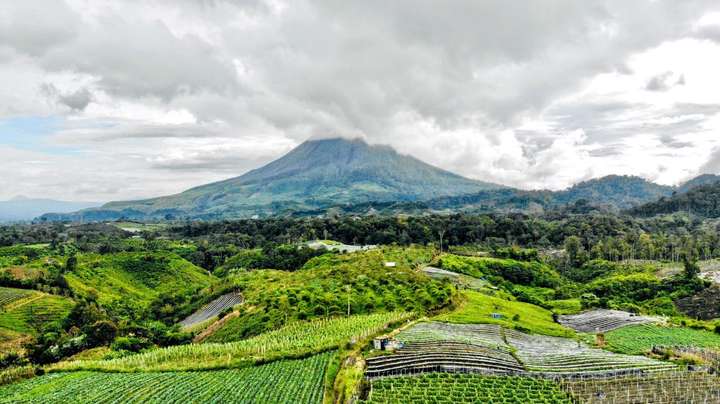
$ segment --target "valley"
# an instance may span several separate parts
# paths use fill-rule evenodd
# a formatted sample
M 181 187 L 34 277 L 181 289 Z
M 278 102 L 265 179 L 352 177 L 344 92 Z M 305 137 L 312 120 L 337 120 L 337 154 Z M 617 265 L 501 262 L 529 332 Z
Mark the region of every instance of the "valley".
M 689 301 L 702 302 L 715 286 L 707 279 L 720 255 L 720 241 L 703 232 L 708 222 L 690 223 L 694 237 L 645 229 L 669 229 L 668 218 L 634 219 L 594 213 L 536 217 L 518 215 L 255 219 L 242 221 L 147 224 L 112 223 L 15 225 L 1 228 L 5 235 L 18 239 L 0 248 L 1 402 L 198 401 L 305 403 L 455 402 L 460 401 L 589 403 L 644 402 L 712 402 L 719 399 L 720 318 L 696 317 Z M 438 229 L 444 229 L 442 252 L 438 243 Z

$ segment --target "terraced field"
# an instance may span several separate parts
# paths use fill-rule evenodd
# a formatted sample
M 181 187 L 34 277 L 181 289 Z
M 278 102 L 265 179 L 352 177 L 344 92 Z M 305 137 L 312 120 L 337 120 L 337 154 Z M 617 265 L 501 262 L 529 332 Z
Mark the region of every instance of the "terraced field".
M 323 383 L 328 363 L 333 353 L 325 353 L 301 360 L 285 360 L 254 367 L 230 370 L 198 372 L 155 372 L 133 373 L 71 372 L 55 373 L 0 387 L 0 403 L 107 403 L 111 402 L 138 403 L 238 402 L 249 403 L 322 403 Z
M 33 291 L 22 289 L 0 287 L 0 308 L 4 308 L 5 306 L 10 304 L 16 301 L 32 295 Z
M 609 332 L 605 335 L 608 348 L 614 351 L 629 354 L 642 354 L 651 350 L 655 346 L 692 346 L 700 348 L 720 348 L 720 335 L 709 331 L 678 327 L 667 327 L 651 325 L 639 325 L 621 328 Z
M 485 347 L 507 352 L 511 349 L 506 343 L 501 332 L 502 328 L 498 325 L 490 324 L 451 324 L 439 322 L 421 322 L 408 329 L 401 332 L 395 339 L 406 344 L 432 342 L 432 343 L 445 342 L 463 343 Z
M 630 372 L 641 370 L 650 372 L 674 369 L 676 366 L 667 362 L 663 362 L 640 356 L 623 355 L 588 347 L 585 343 L 564 338 L 526 334 L 511 330 L 506 330 L 505 333 L 508 343 L 515 348 L 517 357 L 526 367 L 528 371 L 561 375 L 590 374 L 614 374 Z
M 219 314 L 225 310 L 243 302 L 242 296 L 233 292 L 221 296 L 211 302 L 180 322 L 181 327 L 192 327 L 219 315 Z
M 411 377 L 399 377 L 385 378 L 372 381 L 366 402 L 371 403 L 459 403 L 463 402 L 486 403 L 541 403 L 568 404 L 572 403 L 570 396 L 561 390 L 559 384 L 549 380 L 512 376 L 484 376 L 473 374 L 445 373 L 440 372 Z
M 656 321 L 655 319 L 648 317 L 636 315 L 628 312 L 613 310 L 597 309 L 574 315 L 565 315 L 559 316 L 559 323 L 580 332 L 589 333 L 604 333 L 624 326 L 651 323 Z
M 449 342 L 420 342 L 410 344 L 400 349 L 393 355 L 375 357 L 367 359 L 367 369 L 365 375 L 369 378 L 391 375 L 403 375 L 438 371 L 513 374 L 523 372 L 523 367 L 509 352 L 468 344 Z
M 391 312 L 293 323 L 284 327 L 249 339 L 227 343 L 210 343 L 182 345 L 158 349 L 116 359 L 107 360 L 62 362 L 54 365 L 54 370 L 98 370 L 116 372 L 153 371 L 202 370 L 221 369 L 246 366 L 259 361 L 268 361 L 283 358 L 300 356 L 332 350 L 352 339 L 358 340 L 382 331 L 390 323 L 399 322 L 411 318 L 413 314 L 401 312 Z
M 646 375 L 631 375 L 620 377 L 583 379 L 569 379 L 561 382 L 562 388 L 574 397 L 578 402 L 590 404 L 634 404 L 639 403 L 672 404 L 714 403 L 720 402 L 720 378 L 716 375 L 700 372 L 676 371 L 678 372 L 663 372 Z
M 32 334 L 38 331 L 45 324 L 49 322 L 59 321 L 69 313 L 74 303 L 69 298 L 32 291 L 21 291 L 15 289 L 17 292 L 12 302 L 4 305 L 0 314 L 0 329 L 6 329 L 19 333 Z

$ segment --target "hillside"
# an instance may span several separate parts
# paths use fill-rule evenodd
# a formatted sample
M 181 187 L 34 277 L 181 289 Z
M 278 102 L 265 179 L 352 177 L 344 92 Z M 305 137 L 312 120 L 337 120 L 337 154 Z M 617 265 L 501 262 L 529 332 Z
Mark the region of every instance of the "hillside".
M 213 278 L 208 272 L 174 254 L 165 252 L 149 253 L 122 253 L 105 255 L 93 254 L 84 254 L 79 257 L 77 268 L 64 275 L 70 287 L 76 294 L 85 297 L 95 294 L 99 303 L 108 304 L 119 302 L 142 306 L 146 305 L 161 294 L 174 294 L 185 293 L 209 286 Z
M 498 185 L 468 179 L 430 165 L 412 157 L 399 154 L 390 147 L 370 145 L 359 139 L 351 140 L 338 138 L 306 141 L 279 159 L 236 178 L 196 187 L 176 195 L 146 200 L 108 203 L 100 208 L 86 210 L 70 215 L 44 215 L 43 220 L 105 220 L 123 217 L 138 219 L 179 217 L 210 218 L 246 217 L 278 213 L 288 210 L 302 210 L 338 204 L 351 204 L 372 201 L 405 201 L 426 200 L 437 196 L 466 194 L 486 189 L 502 188 Z
M 656 201 L 645 204 L 632 209 L 628 212 L 638 216 L 652 216 L 660 214 L 669 214 L 679 212 L 685 212 L 708 218 L 715 218 L 720 217 L 720 183 L 713 183 L 699 186 L 691 189 L 685 193 L 676 193 L 668 198 L 662 198 Z

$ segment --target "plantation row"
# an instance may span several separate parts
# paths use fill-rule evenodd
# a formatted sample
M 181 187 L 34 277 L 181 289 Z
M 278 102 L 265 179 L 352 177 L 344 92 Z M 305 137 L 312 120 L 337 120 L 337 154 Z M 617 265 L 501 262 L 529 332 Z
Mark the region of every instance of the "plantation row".
M 301 360 L 284 360 L 254 367 L 221 371 L 187 372 L 104 373 L 100 372 L 71 372 L 55 373 L 0 387 L 0 403 L 105 403 L 112 402 L 135 403 L 185 403 L 192 402 L 215 403 L 240 402 L 247 403 L 322 403 L 324 375 L 330 359 L 334 353 L 325 353 Z
M 720 403 L 720 378 L 716 375 L 700 372 L 676 371 L 678 372 L 662 372 L 649 375 L 638 375 L 621 377 L 603 378 L 572 379 L 561 381 L 562 388 L 569 393 L 580 402 L 591 404 L 609 403 L 616 404 L 651 403 L 661 404 L 694 403 Z
M 409 319 L 412 313 L 392 312 L 293 323 L 282 328 L 245 340 L 228 343 L 209 343 L 174 346 L 111 360 L 95 361 L 79 361 L 60 363 L 54 366 L 52 370 L 93 370 L 126 372 L 141 371 L 168 371 L 214 369 L 241 367 L 255 362 L 302 356 L 334 349 L 350 340 L 359 340 L 378 333 L 390 323 L 398 322 Z
M 634 326 L 624 327 L 610 332 L 605 335 L 608 348 L 614 351 L 629 354 L 641 354 L 649 351 L 655 346 L 664 346 L 689 345 L 701 348 L 720 348 L 720 335 L 709 331 L 678 327 L 663 327 L 651 325 Z
M 439 322 L 421 322 L 406 330 L 397 335 L 397 339 L 405 344 L 423 342 L 455 342 L 476 345 L 509 352 L 510 348 L 505 342 L 502 335 L 502 329 L 499 325 L 487 324 L 451 324 Z
M 28 290 L 12 288 L 0 287 L 0 309 L 9 304 L 29 296 L 34 292 Z
M 367 368 L 365 376 L 369 378 L 388 375 L 409 374 L 443 370 L 486 373 L 502 373 L 507 374 L 524 372 L 524 368 L 514 357 L 507 352 L 466 344 L 446 342 L 438 343 L 416 343 L 410 344 L 400 349 L 393 355 L 376 357 L 367 359 Z
M 613 373 L 621 371 L 634 370 L 656 371 L 674 369 L 674 365 L 669 363 L 651 359 L 641 356 L 634 356 L 617 354 L 603 350 L 589 347 L 584 343 L 564 338 L 526 334 L 511 330 L 505 330 L 508 343 L 517 349 L 516 354 L 519 360 L 524 363 L 527 369 L 532 372 L 572 374 L 583 373 L 599 373 L 608 372 Z
M 635 315 L 624 311 L 612 310 L 599 309 L 573 315 L 565 315 L 559 316 L 559 322 L 563 325 L 579 332 L 592 333 L 604 333 L 624 326 L 649 323 L 654 321 L 652 318 Z
M 235 293 L 229 293 L 219 297 L 186 318 L 179 323 L 183 327 L 190 327 L 199 324 L 216 316 L 225 310 L 230 308 L 243 302 L 242 296 Z
M 489 403 L 537 403 L 568 404 L 572 402 L 569 396 L 561 390 L 559 385 L 553 381 L 523 377 L 509 376 L 482 376 L 473 374 L 445 373 L 438 372 L 414 377 L 396 377 L 379 379 L 371 381 L 366 403 L 455 403 L 466 402 Z

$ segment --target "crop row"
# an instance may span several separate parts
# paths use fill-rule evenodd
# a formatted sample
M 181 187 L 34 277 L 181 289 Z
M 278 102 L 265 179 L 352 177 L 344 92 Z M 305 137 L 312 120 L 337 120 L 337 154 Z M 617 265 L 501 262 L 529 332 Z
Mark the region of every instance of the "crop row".
M 655 346 L 672 346 L 676 345 L 693 346 L 703 348 L 720 348 L 720 335 L 709 331 L 678 327 L 668 327 L 652 325 L 638 325 L 625 327 L 608 332 L 605 336 L 608 347 L 614 351 L 630 354 L 642 354 L 649 351 Z
M 650 318 L 636 315 L 628 312 L 613 310 L 599 309 L 573 315 L 564 315 L 559 317 L 559 322 L 563 325 L 580 332 L 593 333 L 601 332 L 602 333 L 625 326 L 649 323 L 654 320 Z
M 334 349 L 352 339 L 358 340 L 377 333 L 384 329 L 388 324 L 409 319 L 413 314 L 401 312 L 392 312 L 317 320 L 308 322 L 296 322 L 279 329 L 245 340 L 228 343 L 216 343 L 194 344 L 169 347 L 116 359 L 99 361 L 75 361 L 56 365 L 52 370 L 93 370 L 130 372 L 135 371 L 162 371 L 215 369 L 241 367 L 255 362 L 302 356 Z
M 526 334 L 511 330 L 507 330 L 506 335 L 508 343 L 517 349 L 516 354 L 519 360 L 524 363 L 527 369 L 532 372 L 573 374 L 578 373 L 595 373 L 637 370 L 657 371 L 673 369 L 674 365 L 640 356 L 623 355 L 588 347 L 585 343 L 564 338 Z
M 446 403 L 472 402 L 493 403 L 551 403 L 556 404 L 571 403 L 570 397 L 560 389 L 560 385 L 552 381 L 532 378 L 509 376 L 483 376 L 475 374 L 447 373 L 437 372 L 414 377 L 398 377 L 378 379 L 370 382 L 370 387 L 366 403 Z
M 502 330 L 499 325 L 489 324 L 453 324 L 438 322 L 423 322 L 416 325 L 411 328 L 400 333 L 396 338 L 403 343 L 434 342 L 453 342 L 471 344 L 505 351 L 509 351 L 510 349 L 505 342 L 502 335 Z
M 562 388 L 582 403 L 611 403 L 615 404 L 646 403 L 665 403 L 669 404 L 682 403 L 720 403 L 720 379 L 717 375 L 713 375 L 703 372 L 676 371 L 655 373 L 648 375 L 640 375 L 621 377 L 587 379 L 583 380 L 567 380 L 561 381 Z
M 229 293 L 219 297 L 203 307 L 180 322 L 180 325 L 184 327 L 189 327 L 203 322 L 218 315 L 225 310 L 239 304 L 243 301 L 242 297 L 236 293 Z
M 75 372 L 54 373 L 6 386 L 0 387 L 0 403 L 106 403 L 110 402 L 139 403 L 201 402 L 208 403 L 243 402 L 268 403 L 318 403 L 322 401 L 323 381 L 328 362 L 333 353 L 325 353 L 301 360 L 285 360 L 248 368 L 218 371 L 192 372 L 155 372 L 133 373 Z
M 13 288 L 0 287 L 0 308 L 1 308 L 11 303 L 24 298 L 32 294 L 34 292 L 26 290 Z
M 459 372 L 500 373 L 518 373 L 524 370 L 514 357 L 507 352 L 471 345 L 455 343 L 421 344 L 417 343 L 400 349 L 393 355 L 376 357 L 367 359 L 366 377 L 370 378 L 380 376 L 419 373 L 442 370 Z

